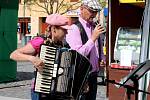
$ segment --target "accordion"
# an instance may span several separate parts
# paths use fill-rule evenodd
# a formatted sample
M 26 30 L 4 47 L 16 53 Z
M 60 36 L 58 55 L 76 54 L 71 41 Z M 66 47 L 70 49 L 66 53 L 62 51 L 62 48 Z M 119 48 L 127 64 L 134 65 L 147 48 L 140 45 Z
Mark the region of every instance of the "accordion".
M 74 50 L 70 50 L 65 48 L 57 48 L 45 45 L 41 45 L 40 55 L 40 59 L 44 61 L 45 63 L 45 65 L 42 72 L 36 72 L 35 84 L 34 91 L 46 94 L 50 94 L 67 97 L 69 98 L 70 97 L 74 99 L 78 100 L 79 97 L 83 90 L 83 87 L 87 79 L 91 66 L 91 65 L 88 59 L 80 54 Z

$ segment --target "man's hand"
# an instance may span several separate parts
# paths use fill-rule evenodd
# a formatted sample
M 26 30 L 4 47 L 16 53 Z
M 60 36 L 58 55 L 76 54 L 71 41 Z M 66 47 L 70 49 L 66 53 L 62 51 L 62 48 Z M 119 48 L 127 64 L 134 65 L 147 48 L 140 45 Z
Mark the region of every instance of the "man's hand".
M 106 66 L 106 62 L 103 60 L 101 60 L 100 63 L 100 67 L 105 67 Z
M 100 34 L 104 33 L 105 32 L 105 28 L 99 24 L 95 27 L 95 28 L 92 34 L 92 37 L 91 38 L 94 42 L 99 38 Z

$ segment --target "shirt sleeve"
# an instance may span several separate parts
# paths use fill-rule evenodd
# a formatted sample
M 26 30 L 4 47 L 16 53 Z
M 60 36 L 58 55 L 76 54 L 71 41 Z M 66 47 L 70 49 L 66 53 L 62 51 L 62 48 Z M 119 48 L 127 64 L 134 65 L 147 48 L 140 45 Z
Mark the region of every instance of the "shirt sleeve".
M 102 38 L 100 36 L 100 51 L 101 49 L 100 55 L 100 59 L 104 61 L 105 62 L 106 62 L 106 58 L 104 54 L 102 42 Z
M 40 37 L 37 37 L 33 39 L 28 42 L 31 43 L 31 44 L 35 50 L 37 54 L 38 52 L 39 54 L 41 44 L 45 43 L 44 42 L 44 39 Z
M 72 25 L 70 30 L 68 30 L 68 34 L 66 36 L 66 40 L 69 45 L 71 48 L 72 49 L 77 51 L 83 55 L 86 56 L 88 56 L 91 50 L 94 46 L 94 41 L 93 43 L 92 39 L 89 39 L 83 46 L 82 42 L 80 32 L 78 27 L 74 24 Z

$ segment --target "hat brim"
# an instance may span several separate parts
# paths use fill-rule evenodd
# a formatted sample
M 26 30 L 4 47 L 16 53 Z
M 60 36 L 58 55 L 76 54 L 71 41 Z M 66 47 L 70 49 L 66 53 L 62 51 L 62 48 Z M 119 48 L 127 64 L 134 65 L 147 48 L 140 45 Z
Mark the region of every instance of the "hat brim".
M 91 7 L 88 7 L 89 9 L 95 12 L 98 12 L 99 10 L 100 9 L 95 9 Z
M 60 26 L 61 28 L 69 30 L 71 29 L 71 26 L 67 25 L 63 25 L 65 26 Z

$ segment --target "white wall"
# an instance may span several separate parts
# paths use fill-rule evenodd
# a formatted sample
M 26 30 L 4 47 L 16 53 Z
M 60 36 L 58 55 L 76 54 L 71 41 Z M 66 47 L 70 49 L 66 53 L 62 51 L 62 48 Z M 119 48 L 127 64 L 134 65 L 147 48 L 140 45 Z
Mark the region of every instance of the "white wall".
M 38 32 L 39 34 L 39 17 L 31 17 L 31 27 L 32 25 L 31 30 L 31 35 L 33 36 L 37 34 Z

